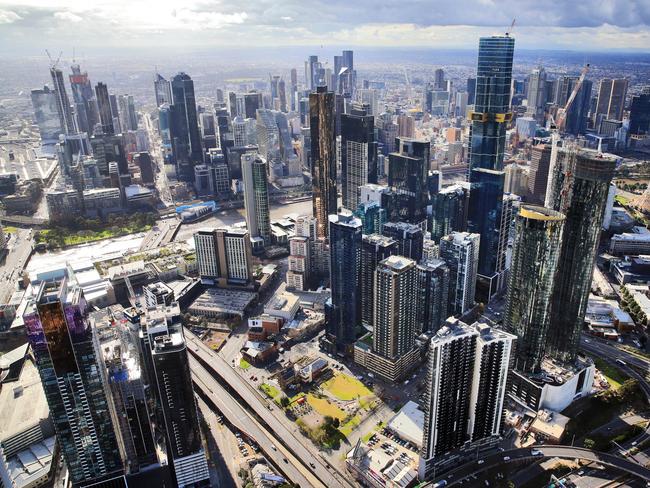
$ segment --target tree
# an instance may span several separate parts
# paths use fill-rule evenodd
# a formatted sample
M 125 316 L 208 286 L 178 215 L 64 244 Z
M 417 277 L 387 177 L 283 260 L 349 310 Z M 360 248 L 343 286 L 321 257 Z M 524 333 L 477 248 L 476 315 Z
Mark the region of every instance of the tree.
M 583 446 L 587 449 L 593 449 L 595 445 L 595 441 L 589 438 L 588 438 L 583 441 Z

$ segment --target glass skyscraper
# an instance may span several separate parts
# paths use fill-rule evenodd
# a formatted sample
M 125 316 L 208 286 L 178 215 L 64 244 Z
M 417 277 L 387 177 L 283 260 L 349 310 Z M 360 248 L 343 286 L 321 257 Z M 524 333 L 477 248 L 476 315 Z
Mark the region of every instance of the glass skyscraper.
M 171 79 L 171 88 L 173 100 L 172 121 L 172 146 L 174 150 L 179 176 L 191 180 L 193 176 L 193 169 L 189 163 L 202 163 L 203 157 L 197 115 L 193 81 L 189 75 L 181 72 Z
M 557 150 L 557 160 L 551 164 L 553 169 L 549 199 L 549 206 L 566 216 L 551 305 L 551 318 L 548 336 L 548 352 L 558 359 L 565 361 L 573 361 L 576 357 L 589 294 L 591 287 L 594 266 L 606 202 L 610 184 L 616 167 L 616 161 L 613 157 L 605 156 L 594 150 L 571 147 L 565 147 Z
M 123 475 L 123 466 L 111 417 L 96 351 L 93 342 L 93 330 L 87 318 L 87 306 L 80 288 L 64 279 L 59 282 L 43 282 L 35 296 L 29 301 L 23 316 L 28 340 L 32 348 L 50 410 L 59 445 L 67 466 L 73 485 L 119 477 Z
M 516 237 L 509 277 L 505 317 L 505 328 L 518 336 L 514 367 L 525 373 L 537 373 L 540 369 L 546 346 L 546 337 L 549 325 L 550 301 L 554 283 L 564 219 L 561 213 L 543 207 L 528 205 L 521 205 L 516 221 Z
M 480 38 L 474 111 L 470 113 L 471 133 L 469 152 L 469 181 L 471 185 L 468 213 L 468 231 L 480 234 L 479 266 L 477 271 L 483 279 L 488 297 L 495 291 L 500 220 L 504 183 L 503 161 L 507 127 L 512 117 L 510 109 L 510 98 L 514 44 L 514 38 L 507 36 L 494 36 Z

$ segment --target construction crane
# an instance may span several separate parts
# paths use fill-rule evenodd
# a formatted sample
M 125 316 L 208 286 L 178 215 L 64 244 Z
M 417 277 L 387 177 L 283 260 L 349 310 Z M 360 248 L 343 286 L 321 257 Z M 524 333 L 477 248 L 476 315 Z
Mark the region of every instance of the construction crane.
M 572 105 L 582 85 L 591 65 L 587 64 L 583 67 L 580 76 L 571 93 L 564 107 L 558 109 L 557 116 L 555 123 L 557 130 L 560 131 L 564 128 L 566 117 L 568 111 Z M 551 119 L 552 123 L 553 121 L 552 117 Z
M 509 29 L 508 30 L 505 34 L 507 36 L 511 35 L 513 33 L 515 25 L 516 19 L 517 18 L 513 18 L 512 22 Z
M 50 67 L 53 69 L 56 68 L 60 60 L 63 53 L 61 50 L 56 60 L 53 60 L 53 58 L 50 53 L 48 49 L 45 49 L 45 51 L 50 61 L 51 65 Z

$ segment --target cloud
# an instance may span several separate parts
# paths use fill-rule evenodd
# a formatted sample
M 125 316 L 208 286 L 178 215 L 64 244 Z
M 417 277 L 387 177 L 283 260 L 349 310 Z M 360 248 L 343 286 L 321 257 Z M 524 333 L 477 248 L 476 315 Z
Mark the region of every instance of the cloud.
M 636 48 L 650 50 L 650 44 L 644 44 L 650 36 L 650 0 L 454 0 L 410 0 L 406 2 L 391 0 L 249 0 L 183 0 L 92 0 L 0 0 L 0 44 L 14 38 L 25 39 L 25 44 L 82 43 L 107 47 L 114 45 L 168 45 L 180 47 L 215 42 L 221 45 L 251 46 L 343 44 L 351 45 L 453 47 L 475 47 L 478 36 L 506 32 L 516 16 L 515 36 L 519 47 L 586 49 L 615 48 Z M 65 29 L 70 22 L 76 22 L 75 30 Z M 51 23 L 52 16 L 63 22 Z M 99 39 L 95 32 L 105 33 Z
M 10 10 L 6 10 L 0 9 L 0 25 L 3 24 L 10 24 L 19 20 L 21 20 L 21 16 L 20 16 L 15 12 Z
M 70 22 L 77 23 L 82 21 L 83 19 L 82 17 L 76 14 L 69 11 L 63 11 L 61 12 L 56 12 L 54 13 L 54 17 L 58 19 L 66 22 Z

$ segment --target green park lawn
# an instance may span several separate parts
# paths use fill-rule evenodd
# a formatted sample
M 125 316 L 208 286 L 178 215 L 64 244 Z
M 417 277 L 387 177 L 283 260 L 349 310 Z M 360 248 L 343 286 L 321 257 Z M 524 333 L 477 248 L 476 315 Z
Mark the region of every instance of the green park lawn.
M 239 367 L 245 370 L 251 367 L 251 364 L 244 359 L 242 358 L 240 360 Z
M 337 373 L 330 379 L 322 384 L 321 387 L 329 392 L 341 401 L 348 401 L 372 395 L 372 392 L 357 379 L 342 373 Z

